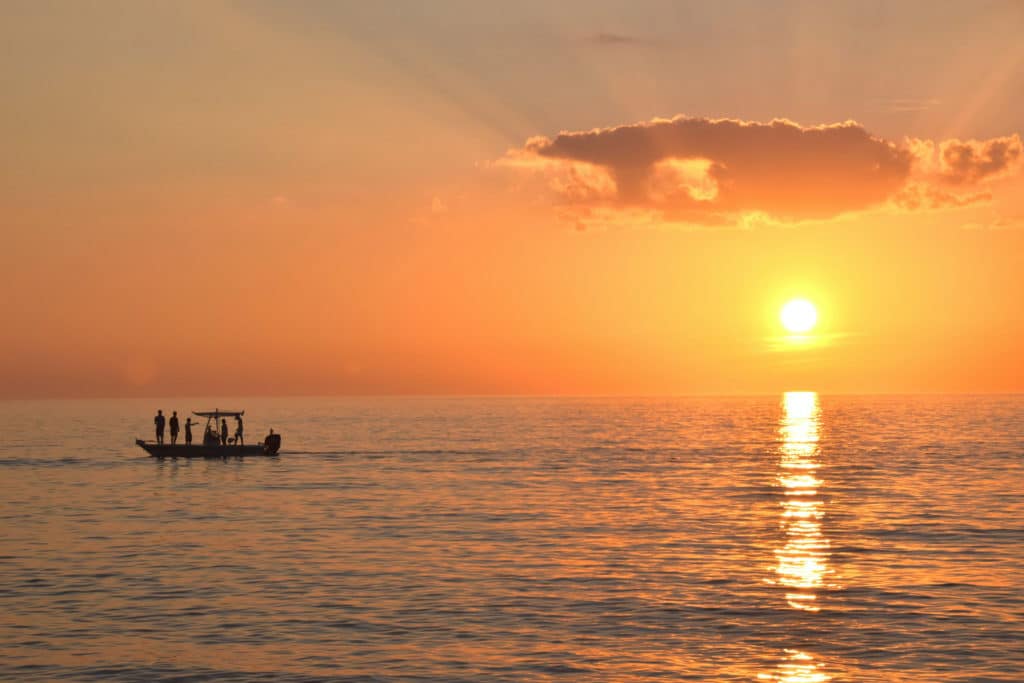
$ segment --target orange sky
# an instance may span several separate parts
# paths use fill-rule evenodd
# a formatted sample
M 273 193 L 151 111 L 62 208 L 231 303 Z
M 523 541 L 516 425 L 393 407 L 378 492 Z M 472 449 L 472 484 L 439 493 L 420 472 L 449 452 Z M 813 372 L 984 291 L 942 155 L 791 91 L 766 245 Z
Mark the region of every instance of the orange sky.
M 1 137 L 6 161 L 0 168 L 0 315 L 0 397 L 381 393 L 738 394 L 804 389 L 826 392 L 1024 392 L 1024 117 L 1024 7 L 1019 3 L 520 3 L 255 3 L 8 3 L 0 30 Z M 809 343 L 787 343 L 777 318 L 781 304 L 798 295 L 816 302 L 821 320 Z

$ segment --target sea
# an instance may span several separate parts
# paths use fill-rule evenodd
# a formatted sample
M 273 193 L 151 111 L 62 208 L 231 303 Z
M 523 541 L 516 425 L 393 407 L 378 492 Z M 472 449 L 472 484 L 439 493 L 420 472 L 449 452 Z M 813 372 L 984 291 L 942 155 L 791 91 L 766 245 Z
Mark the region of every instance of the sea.
M 539 681 L 1024 682 L 1024 396 L 837 396 L 795 391 L 773 396 L 733 398 L 299 398 L 0 401 L 0 681 Z M 152 437 L 154 413 L 245 409 L 246 436 L 258 441 L 271 427 L 284 437 L 280 456 L 199 460 L 150 458 L 133 440 Z

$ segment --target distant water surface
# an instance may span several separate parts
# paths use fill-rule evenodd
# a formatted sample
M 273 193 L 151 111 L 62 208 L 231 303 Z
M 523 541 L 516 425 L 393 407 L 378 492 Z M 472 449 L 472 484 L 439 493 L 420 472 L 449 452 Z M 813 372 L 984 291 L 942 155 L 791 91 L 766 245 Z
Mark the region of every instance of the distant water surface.
M 569 681 L 1016 682 L 1024 680 L 1024 397 L 834 397 L 795 393 L 751 399 L 293 399 L 0 402 L 0 679 L 16 681 L 335 681 Z M 284 434 L 283 454 L 276 458 L 156 461 L 131 444 L 136 437 L 151 438 L 153 413 L 216 408 L 246 408 L 248 437 L 255 441 L 270 427 Z

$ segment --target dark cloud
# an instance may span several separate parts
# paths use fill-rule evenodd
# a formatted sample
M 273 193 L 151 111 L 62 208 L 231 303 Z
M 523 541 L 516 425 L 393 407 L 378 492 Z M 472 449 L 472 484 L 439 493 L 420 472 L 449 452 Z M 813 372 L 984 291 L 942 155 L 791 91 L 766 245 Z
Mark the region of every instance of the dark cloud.
M 628 206 L 657 206 L 670 213 L 677 211 L 715 216 L 756 211 L 787 219 L 824 218 L 883 202 L 903 185 L 911 171 L 911 153 L 868 133 L 855 122 L 809 128 L 784 120 L 761 123 L 725 119 L 677 118 L 583 132 L 561 133 L 552 140 L 542 138 L 529 141 L 527 149 L 540 157 L 587 163 L 607 168 L 617 187 L 613 202 Z
M 602 32 L 592 36 L 592 42 L 601 45 L 613 46 L 614 45 L 640 45 L 647 44 L 649 41 L 632 36 L 621 34 Z
M 901 145 L 872 135 L 856 121 L 810 127 L 780 119 L 764 122 L 679 116 L 610 128 L 561 133 L 553 138 L 532 137 L 522 149 L 509 151 L 504 165 L 541 170 L 558 197 L 562 213 L 576 212 L 579 217 L 615 216 L 713 225 L 755 219 L 787 221 L 830 218 L 883 205 L 906 209 L 953 208 L 991 199 L 989 192 L 972 191 L 970 186 L 1005 172 L 1022 156 L 1018 136 L 978 142 L 906 140 Z M 960 191 L 949 191 L 950 184 L 961 185 Z

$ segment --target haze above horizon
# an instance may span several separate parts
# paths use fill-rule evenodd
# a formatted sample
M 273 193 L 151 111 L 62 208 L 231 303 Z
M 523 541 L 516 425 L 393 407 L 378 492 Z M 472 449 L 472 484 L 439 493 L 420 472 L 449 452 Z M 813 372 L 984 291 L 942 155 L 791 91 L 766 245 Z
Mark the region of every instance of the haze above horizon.
M 259 1 L 244 3 L 10 3 L 4 7 L 0 132 L 9 160 L 0 170 L 0 216 L 5 244 L 0 253 L 0 398 L 327 395 L 767 395 L 801 388 L 824 394 L 1009 393 L 1024 392 L 1024 184 L 1020 113 L 1024 108 L 1024 6 L 1019 3 L 660 3 L 523 3 L 511 8 L 460 2 L 365 5 L 313 1 L 285 4 Z

